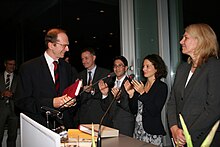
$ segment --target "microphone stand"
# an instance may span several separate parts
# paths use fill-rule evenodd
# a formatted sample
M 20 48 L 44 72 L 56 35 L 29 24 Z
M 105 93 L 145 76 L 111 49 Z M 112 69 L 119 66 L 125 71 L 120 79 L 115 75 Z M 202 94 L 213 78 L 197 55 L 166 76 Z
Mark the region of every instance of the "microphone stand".
M 57 121 L 59 121 L 63 118 L 63 114 L 57 110 L 54 109 L 46 106 L 42 106 L 41 108 L 44 112 L 45 110 L 46 120 L 46 125 L 49 130 L 50 128 L 49 116 L 53 117 L 57 117 L 55 118 L 60 120 Z M 55 131 L 56 123 L 55 125 L 55 120 L 54 118 L 54 122 L 52 130 Z
M 49 130 L 49 118 L 50 112 L 48 111 L 46 111 L 46 121 L 47 127 Z
M 121 88 L 120 88 L 118 93 L 116 95 L 112 100 L 104 114 L 101 119 L 99 125 L 98 133 L 97 140 L 97 147 L 101 147 L 101 141 L 102 143 L 101 138 L 101 127 L 104 119 L 107 114 L 112 106 L 112 105 L 116 99 L 116 98 L 120 92 L 121 90 Z

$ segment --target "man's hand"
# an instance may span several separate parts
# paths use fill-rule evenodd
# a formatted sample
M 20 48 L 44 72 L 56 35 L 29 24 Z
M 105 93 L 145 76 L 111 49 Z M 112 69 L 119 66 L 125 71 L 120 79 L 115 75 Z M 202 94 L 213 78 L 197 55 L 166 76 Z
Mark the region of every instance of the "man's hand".
M 183 133 L 183 130 L 177 127 L 179 126 L 175 125 L 170 128 L 172 135 L 173 138 L 175 143 L 178 147 L 183 147 L 186 143 L 185 137 Z
M 67 107 L 71 107 L 76 105 L 76 99 L 74 98 L 72 98 L 66 95 L 62 95 L 64 96 L 54 98 L 53 100 L 53 104 L 54 108 L 58 108 L 61 107 L 62 108 Z
M 14 95 L 13 94 L 10 90 L 6 90 L 2 92 L 2 97 L 5 97 L 10 98 Z

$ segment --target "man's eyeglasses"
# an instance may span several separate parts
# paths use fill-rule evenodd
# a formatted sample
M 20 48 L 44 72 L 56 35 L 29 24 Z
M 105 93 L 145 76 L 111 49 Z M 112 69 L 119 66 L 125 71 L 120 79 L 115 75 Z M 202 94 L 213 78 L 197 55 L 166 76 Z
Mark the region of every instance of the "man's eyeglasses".
M 57 42 L 54 44 L 59 44 L 60 45 L 64 48 L 70 45 L 68 44 L 64 44 Z
M 125 67 L 125 65 L 121 64 L 116 65 L 118 64 L 114 64 L 114 66 L 112 67 L 117 68 L 117 67 L 120 68 Z

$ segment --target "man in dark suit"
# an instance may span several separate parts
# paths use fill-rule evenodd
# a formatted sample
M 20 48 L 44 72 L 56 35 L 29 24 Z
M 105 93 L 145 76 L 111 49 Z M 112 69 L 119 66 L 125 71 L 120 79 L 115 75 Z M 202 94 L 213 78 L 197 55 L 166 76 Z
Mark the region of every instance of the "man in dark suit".
M 16 89 L 17 82 L 17 78 L 15 73 L 14 73 L 16 65 L 15 66 L 16 63 L 15 59 L 11 58 L 7 58 L 4 63 L 5 67 L 5 71 L 4 72 L 0 74 L 0 92 L 1 96 L 0 101 L 0 113 L 1 111 L 0 120 L 0 137 L 1 141 L 2 142 L 4 134 L 4 130 L 7 125 L 8 134 L 7 143 L 7 147 L 15 147 L 16 145 L 17 132 L 18 124 L 18 118 L 15 113 L 14 108 L 14 93 Z M 0 147 L 2 147 L 2 143 L 0 145 Z
M 128 63 L 127 59 L 123 56 L 117 56 L 114 58 L 114 62 L 113 69 L 116 76 L 114 80 L 115 82 L 112 84 L 108 85 L 106 84 L 102 81 L 99 82 L 99 87 L 101 91 L 103 96 L 101 97 L 103 98 L 102 105 L 105 111 L 106 110 L 107 110 L 113 100 L 114 102 L 111 107 L 109 114 L 109 116 L 112 121 L 112 127 L 118 129 L 120 133 L 131 137 L 133 136 L 134 124 L 134 116 L 131 112 L 130 108 L 129 107 L 129 96 L 126 91 L 124 87 L 124 82 L 128 80 L 128 77 L 126 76 L 126 72 L 128 69 Z
M 96 56 L 94 49 L 90 48 L 86 48 L 82 50 L 81 55 L 82 63 L 85 68 L 86 69 L 79 73 L 80 79 L 83 79 L 83 93 L 82 91 L 79 99 L 80 103 L 79 108 L 79 122 L 80 124 L 89 123 L 99 123 L 104 113 L 104 112 L 101 107 L 101 101 L 102 99 L 100 91 L 98 87 L 98 84 L 92 85 L 101 79 L 102 78 L 107 76 L 110 72 L 110 70 L 103 68 L 100 67 L 95 64 Z M 110 125 L 108 120 L 106 118 L 104 121 L 105 126 L 106 125 Z M 105 79 L 108 81 L 111 79 L 107 78 Z M 88 74 L 90 73 L 91 75 Z
M 73 112 L 74 107 L 72 107 L 76 102 L 70 97 L 66 95 L 62 95 L 63 90 L 73 83 L 76 79 L 77 74 L 72 71 L 71 65 L 66 62 L 60 58 L 64 57 L 65 52 L 69 51 L 68 47 L 69 43 L 68 37 L 65 31 L 59 28 L 55 28 L 48 31 L 45 37 L 45 44 L 47 49 L 42 56 L 36 58 L 26 62 L 20 67 L 17 91 L 16 92 L 16 106 L 24 113 L 36 121 L 43 125 L 48 127 L 46 120 L 45 112 L 41 110 L 41 107 L 44 106 L 54 109 L 60 110 L 63 114 L 63 119 L 61 120 L 57 119 L 67 128 L 73 128 Z M 54 61 L 58 61 L 58 68 L 55 69 L 56 66 L 54 65 Z M 57 118 L 53 118 L 52 122 Z M 66 102 L 70 100 L 70 102 Z M 51 127 L 51 123 L 49 126 Z

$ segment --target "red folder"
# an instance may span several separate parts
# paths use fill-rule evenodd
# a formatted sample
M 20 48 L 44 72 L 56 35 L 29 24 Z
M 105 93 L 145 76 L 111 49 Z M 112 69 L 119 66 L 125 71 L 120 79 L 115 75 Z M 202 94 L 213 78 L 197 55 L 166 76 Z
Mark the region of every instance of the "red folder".
M 63 91 L 63 95 L 67 94 L 68 96 L 72 98 L 76 97 L 79 93 L 80 89 L 82 85 L 82 80 L 75 80 L 77 81 L 68 87 Z

